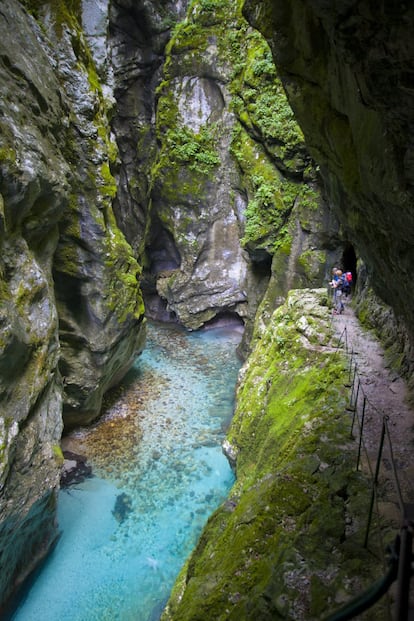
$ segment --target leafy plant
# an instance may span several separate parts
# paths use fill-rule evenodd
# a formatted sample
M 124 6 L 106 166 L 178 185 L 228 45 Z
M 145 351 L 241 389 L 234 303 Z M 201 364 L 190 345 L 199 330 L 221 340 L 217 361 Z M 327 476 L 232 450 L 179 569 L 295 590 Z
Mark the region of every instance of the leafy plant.
M 188 127 L 182 126 L 168 131 L 166 142 L 169 157 L 171 162 L 182 163 L 187 163 L 189 169 L 203 174 L 207 174 L 220 163 L 219 157 L 214 145 L 214 134 L 211 128 L 203 126 L 198 133 L 192 132 Z

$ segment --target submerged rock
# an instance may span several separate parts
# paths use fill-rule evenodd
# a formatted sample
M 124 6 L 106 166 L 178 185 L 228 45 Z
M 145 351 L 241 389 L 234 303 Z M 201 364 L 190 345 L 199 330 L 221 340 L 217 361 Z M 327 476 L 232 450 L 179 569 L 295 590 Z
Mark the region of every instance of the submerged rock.
M 116 498 L 115 504 L 114 508 L 112 512 L 116 520 L 120 523 L 124 522 L 124 521 L 132 511 L 132 501 L 130 496 L 125 493 L 120 493 Z

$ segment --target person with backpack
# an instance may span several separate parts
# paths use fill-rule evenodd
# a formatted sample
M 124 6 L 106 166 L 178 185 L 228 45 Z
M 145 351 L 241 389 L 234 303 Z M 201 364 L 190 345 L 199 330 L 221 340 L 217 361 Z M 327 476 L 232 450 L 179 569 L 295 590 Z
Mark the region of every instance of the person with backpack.
M 351 289 L 353 278 L 351 270 L 344 273 L 344 281 L 343 290 L 345 294 L 345 298 L 349 296 L 351 292 Z
M 341 314 L 344 310 L 344 305 L 342 299 L 342 295 L 345 282 L 345 277 L 341 269 L 336 269 L 334 272 L 333 278 L 330 284 L 333 289 L 333 303 L 334 307 L 333 314 Z

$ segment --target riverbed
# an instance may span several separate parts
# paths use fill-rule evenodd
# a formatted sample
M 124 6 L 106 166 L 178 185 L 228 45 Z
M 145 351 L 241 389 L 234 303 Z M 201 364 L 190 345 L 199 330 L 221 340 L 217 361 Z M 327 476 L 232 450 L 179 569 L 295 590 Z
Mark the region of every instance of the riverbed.
M 240 330 L 230 326 L 189 333 L 171 326 L 149 324 L 146 350 L 137 359 L 122 384 L 107 396 L 101 419 L 88 429 L 74 430 L 63 445 L 87 456 L 94 477 L 60 492 L 58 518 L 61 535 L 57 545 L 25 594 L 12 621 L 157 621 L 179 571 L 194 546 L 207 519 L 225 498 L 234 481 L 233 474 L 220 446 L 233 413 L 235 386 L 240 363 L 235 350 L 241 338 Z

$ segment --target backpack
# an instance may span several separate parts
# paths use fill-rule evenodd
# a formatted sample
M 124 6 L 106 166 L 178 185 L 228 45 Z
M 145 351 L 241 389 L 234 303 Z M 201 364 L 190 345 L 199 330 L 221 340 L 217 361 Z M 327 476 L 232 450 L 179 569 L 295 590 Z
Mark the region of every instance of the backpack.
M 349 270 L 347 273 L 346 271 L 345 278 L 347 283 L 351 284 L 352 282 L 352 274 Z

